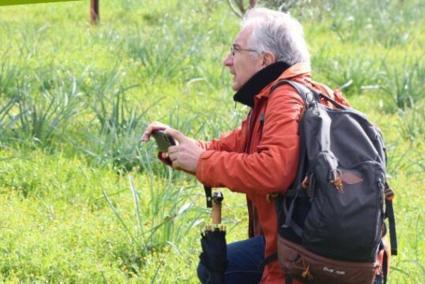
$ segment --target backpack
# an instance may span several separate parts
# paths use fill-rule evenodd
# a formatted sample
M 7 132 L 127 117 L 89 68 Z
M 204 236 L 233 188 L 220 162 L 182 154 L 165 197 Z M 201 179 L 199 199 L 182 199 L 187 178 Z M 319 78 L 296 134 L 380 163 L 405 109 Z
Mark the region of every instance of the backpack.
M 389 219 L 391 246 L 391 253 L 397 255 L 397 247 L 394 216 L 391 200 L 394 194 L 386 182 L 386 154 L 382 136 L 379 130 L 367 120 L 365 115 L 349 107 L 343 105 L 331 98 L 308 88 L 294 81 L 283 80 L 276 83 L 272 90 L 284 84 L 290 84 L 304 100 L 305 110 L 300 123 L 300 158 L 296 179 L 286 194 L 278 197 L 275 202 L 278 213 L 278 256 L 280 265 L 286 276 L 286 282 L 291 283 L 293 278 L 306 283 L 334 283 L 345 284 L 372 283 L 381 270 L 385 281 L 387 268 L 380 266 L 384 252 L 382 239 L 386 232 L 385 217 Z M 320 100 L 333 104 L 334 108 L 326 107 Z

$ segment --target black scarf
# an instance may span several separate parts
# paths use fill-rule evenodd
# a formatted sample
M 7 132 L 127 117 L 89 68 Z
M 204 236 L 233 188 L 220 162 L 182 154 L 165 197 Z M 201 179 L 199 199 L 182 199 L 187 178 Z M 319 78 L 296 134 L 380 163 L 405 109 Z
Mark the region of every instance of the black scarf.
M 252 108 L 254 103 L 254 96 L 256 95 L 265 87 L 270 83 L 277 79 L 290 65 L 280 61 L 274 63 L 269 65 L 256 73 L 245 83 L 233 97 L 234 101 L 239 102 Z

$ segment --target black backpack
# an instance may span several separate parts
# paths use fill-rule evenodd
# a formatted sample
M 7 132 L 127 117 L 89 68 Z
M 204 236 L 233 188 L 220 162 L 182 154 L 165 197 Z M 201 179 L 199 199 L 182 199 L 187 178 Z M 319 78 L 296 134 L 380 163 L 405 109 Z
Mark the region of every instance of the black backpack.
M 393 193 L 386 182 L 386 155 L 382 136 L 379 130 L 367 120 L 364 114 L 345 106 L 326 96 L 293 81 L 283 80 L 274 85 L 273 90 L 284 84 L 289 84 L 296 89 L 305 102 L 305 110 L 300 123 L 300 159 L 296 180 L 286 195 L 277 198 L 278 222 L 278 256 L 280 264 L 289 282 L 294 279 L 309 283 L 372 283 L 380 270 L 386 277 L 386 269 L 375 259 L 384 253 L 382 239 L 386 232 L 384 219 L 388 217 L 391 241 L 391 253 L 395 255 L 397 250 L 394 215 L 392 205 Z M 320 103 L 321 98 L 333 104 L 336 108 L 330 108 Z

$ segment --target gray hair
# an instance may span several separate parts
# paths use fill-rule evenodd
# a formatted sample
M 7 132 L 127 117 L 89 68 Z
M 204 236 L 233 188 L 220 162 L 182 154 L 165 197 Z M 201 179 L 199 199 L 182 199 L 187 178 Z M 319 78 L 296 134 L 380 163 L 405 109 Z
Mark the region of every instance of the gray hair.
M 287 13 L 275 11 L 265 8 L 254 8 L 247 11 L 242 22 L 242 28 L 250 27 L 252 30 L 248 43 L 250 48 L 254 48 L 260 52 L 270 52 L 275 55 L 277 61 L 282 61 L 290 65 L 298 63 L 306 63 L 310 65 L 310 56 L 304 34 L 302 25 L 295 19 Z

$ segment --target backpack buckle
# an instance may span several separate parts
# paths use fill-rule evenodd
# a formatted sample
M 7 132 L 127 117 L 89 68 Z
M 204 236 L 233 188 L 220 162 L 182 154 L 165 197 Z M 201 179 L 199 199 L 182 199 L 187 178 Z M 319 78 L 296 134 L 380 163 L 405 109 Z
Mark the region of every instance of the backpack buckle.
M 393 191 L 388 184 L 389 183 L 385 183 L 385 190 L 384 188 L 385 199 L 388 201 L 393 201 L 393 200 L 395 196 L 395 195 Z
M 336 169 L 331 171 L 331 183 L 334 185 L 338 192 L 343 192 L 344 190 L 344 188 L 342 178 L 342 174 L 340 170 L 338 169 Z
M 307 189 L 309 188 L 310 184 L 310 178 L 307 176 L 306 175 L 301 183 L 301 187 L 306 190 Z

